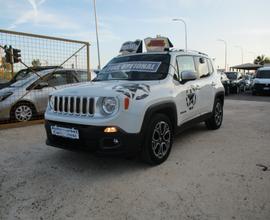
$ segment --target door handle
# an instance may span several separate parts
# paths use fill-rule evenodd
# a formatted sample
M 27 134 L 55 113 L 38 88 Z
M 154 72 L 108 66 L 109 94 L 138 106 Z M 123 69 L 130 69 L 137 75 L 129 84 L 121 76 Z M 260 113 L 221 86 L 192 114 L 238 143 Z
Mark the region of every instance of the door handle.
M 196 90 L 200 90 L 201 89 L 199 85 L 196 85 L 195 88 Z
M 215 87 L 217 85 L 214 81 L 213 83 L 212 81 L 211 86 Z

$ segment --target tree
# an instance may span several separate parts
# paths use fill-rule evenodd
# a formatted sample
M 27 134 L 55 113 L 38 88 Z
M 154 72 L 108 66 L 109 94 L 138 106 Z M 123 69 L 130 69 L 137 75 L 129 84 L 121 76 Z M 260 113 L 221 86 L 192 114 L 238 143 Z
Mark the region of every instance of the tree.
M 270 58 L 265 56 L 266 55 L 260 55 L 262 56 L 258 56 L 254 61 L 254 64 L 265 65 L 263 64 L 270 63 Z
M 1 59 L 1 63 L 0 68 L 2 68 L 6 71 L 11 71 L 11 64 L 7 63 L 5 57 L 1 57 L 3 58 L 0 58 Z
M 37 67 L 41 66 L 41 63 L 39 59 L 33 59 L 32 64 L 33 67 Z

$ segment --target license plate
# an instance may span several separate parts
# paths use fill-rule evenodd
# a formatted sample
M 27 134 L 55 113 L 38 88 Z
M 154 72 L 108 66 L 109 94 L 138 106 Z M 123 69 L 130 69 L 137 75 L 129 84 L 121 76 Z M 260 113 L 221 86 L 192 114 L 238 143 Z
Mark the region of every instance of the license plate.
M 73 139 L 79 139 L 79 131 L 77 129 L 71 128 L 67 128 L 55 126 L 51 126 L 51 131 L 52 135 L 68 138 Z
M 264 90 L 270 90 L 270 87 L 264 87 Z

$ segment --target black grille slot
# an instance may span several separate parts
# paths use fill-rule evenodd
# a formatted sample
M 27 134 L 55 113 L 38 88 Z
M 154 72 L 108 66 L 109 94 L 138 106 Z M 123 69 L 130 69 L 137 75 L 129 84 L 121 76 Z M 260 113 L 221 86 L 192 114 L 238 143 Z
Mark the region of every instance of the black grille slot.
M 92 114 L 90 115 L 94 114 L 94 98 L 90 98 L 89 101 L 89 114 Z
M 64 112 L 68 112 L 68 97 L 65 97 L 64 100 Z
M 71 97 L 70 100 L 70 113 L 74 113 L 74 97 Z
M 78 113 L 79 115 L 80 111 L 80 106 L 81 100 L 78 96 L 76 99 L 76 113 Z
M 54 111 L 57 111 L 58 101 L 57 97 L 54 97 Z
M 87 113 L 87 98 L 83 98 L 82 109 L 82 113 L 85 114 Z
M 63 105 L 63 97 L 59 97 L 59 111 L 62 112 L 63 111 L 63 107 L 62 109 Z

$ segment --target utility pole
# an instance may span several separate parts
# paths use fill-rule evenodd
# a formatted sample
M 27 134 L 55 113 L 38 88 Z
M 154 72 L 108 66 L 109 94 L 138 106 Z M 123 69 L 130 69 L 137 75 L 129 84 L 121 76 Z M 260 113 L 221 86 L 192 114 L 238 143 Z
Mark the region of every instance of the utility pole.
M 185 51 L 189 50 L 187 49 L 188 47 L 187 30 L 187 24 L 185 20 L 181 18 L 175 18 L 177 19 L 173 19 L 173 21 L 179 22 L 179 21 L 183 23 L 185 28 Z
M 226 72 L 227 68 L 227 42 L 226 41 L 222 39 L 218 39 L 218 41 L 220 41 L 224 43 L 225 47 L 225 68 L 224 68 Z
M 241 46 L 236 45 L 235 47 L 240 49 L 241 51 L 241 55 L 242 65 L 244 62 L 244 54 L 243 47 Z
M 100 55 L 99 41 L 98 30 L 98 23 L 97 19 L 96 4 L 96 0 L 93 0 L 94 8 L 95 19 L 96 35 L 97 46 L 98 58 L 98 69 L 99 69 L 101 68 Z

